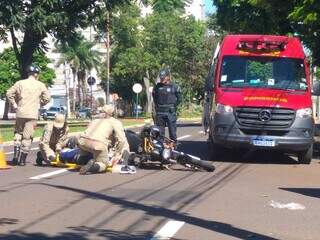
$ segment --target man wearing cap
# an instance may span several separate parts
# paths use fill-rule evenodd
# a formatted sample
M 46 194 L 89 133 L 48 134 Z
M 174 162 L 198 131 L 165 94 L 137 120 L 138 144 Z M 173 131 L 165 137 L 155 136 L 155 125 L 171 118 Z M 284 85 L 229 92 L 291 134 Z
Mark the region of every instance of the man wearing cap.
M 181 92 L 178 86 L 171 82 L 171 78 L 169 70 L 165 69 L 162 69 L 159 74 L 160 80 L 156 85 L 153 90 L 152 94 L 155 106 L 155 110 L 156 114 L 155 119 L 155 124 L 161 129 L 161 133 L 164 137 L 165 133 L 165 126 L 168 126 L 170 140 L 177 141 L 176 128 L 176 123 L 177 117 L 176 113 L 177 107 L 181 100 Z
M 29 152 L 33 137 L 34 130 L 37 122 L 39 105 L 43 106 L 50 101 L 50 95 L 44 83 L 39 81 L 39 77 L 40 69 L 34 65 L 30 65 L 27 70 L 28 74 L 28 78 L 23 80 L 17 81 L 12 87 L 8 89 L 6 95 L 11 105 L 16 112 L 16 121 L 14 133 L 14 154 L 12 162 L 13 166 L 18 164 L 24 166 L 26 163 L 26 159 Z
M 69 128 L 66 121 L 65 120 L 65 115 L 61 114 L 57 114 L 53 122 L 49 122 L 44 128 L 43 134 L 39 144 L 39 147 L 42 157 L 46 163 L 50 163 L 50 162 L 55 160 L 56 158 L 56 153 L 59 153 L 62 149 L 66 145 L 68 136 Z
M 129 152 L 129 145 L 127 141 L 122 123 L 118 120 L 112 117 L 114 111 L 114 107 L 110 105 L 105 105 L 100 109 L 101 115 L 101 119 L 96 119 L 91 122 L 85 131 L 83 135 L 79 138 L 78 145 L 80 149 L 80 156 L 77 162 L 82 162 L 82 159 L 85 159 L 91 152 L 93 155 L 93 159 L 91 160 L 85 165 L 80 169 L 80 174 L 104 172 L 106 171 L 107 167 L 115 165 L 122 157 L 124 152 Z M 115 149 L 115 154 L 112 161 L 109 161 L 108 152 L 109 154 L 108 148 L 109 150 L 111 143 Z M 112 138 L 114 143 L 112 144 Z

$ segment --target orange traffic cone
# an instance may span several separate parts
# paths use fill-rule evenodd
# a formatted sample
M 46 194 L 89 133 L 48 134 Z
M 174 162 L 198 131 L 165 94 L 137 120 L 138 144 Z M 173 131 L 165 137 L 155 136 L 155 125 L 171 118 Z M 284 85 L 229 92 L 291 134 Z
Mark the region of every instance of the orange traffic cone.
M 0 170 L 10 169 L 11 167 L 7 165 L 5 154 L 3 147 L 3 141 L 1 135 L 0 136 Z

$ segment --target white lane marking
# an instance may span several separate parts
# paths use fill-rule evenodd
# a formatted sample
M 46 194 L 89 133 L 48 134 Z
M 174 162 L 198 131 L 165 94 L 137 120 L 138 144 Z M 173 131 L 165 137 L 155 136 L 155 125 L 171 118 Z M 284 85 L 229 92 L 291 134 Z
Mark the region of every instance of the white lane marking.
M 14 153 L 12 150 L 11 152 L 7 152 L 4 154 L 9 155 Z M 40 148 L 36 147 L 34 148 L 29 149 L 31 150 L 38 150 Z
M 31 177 L 28 179 L 37 180 L 48 177 L 59 174 L 69 171 L 66 169 L 61 169 L 59 170 L 58 170 L 51 172 L 39 175 L 32 177 Z
M 204 134 L 204 131 L 202 130 L 197 133 Z
M 160 240 L 169 239 L 183 226 L 185 222 L 179 221 L 174 221 L 170 220 L 157 232 L 151 240 Z
M 191 135 L 183 135 L 185 136 L 178 137 L 177 140 L 180 140 L 186 138 L 191 137 Z

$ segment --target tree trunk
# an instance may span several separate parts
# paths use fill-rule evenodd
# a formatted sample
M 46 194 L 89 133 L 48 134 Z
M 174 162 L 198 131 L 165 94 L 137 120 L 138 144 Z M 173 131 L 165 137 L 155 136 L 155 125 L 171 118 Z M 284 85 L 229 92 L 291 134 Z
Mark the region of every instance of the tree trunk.
M 85 100 L 87 96 L 86 91 L 86 85 L 85 78 L 86 74 L 85 71 L 80 70 L 79 72 L 78 70 L 78 83 L 79 81 L 78 91 L 82 93 L 82 96 L 80 100 L 80 107 L 82 108 L 84 105 Z
M 41 36 L 39 36 L 34 33 L 30 30 L 28 30 L 28 26 L 25 32 L 20 54 L 20 73 L 22 78 L 24 79 L 28 77 L 27 68 L 28 66 L 32 64 L 33 58 L 33 54 L 40 43 L 42 39 Z
M 5 106 L 3 116 L 2 120 L 3 119 L 4 120 L 8 120 L 9 105 L 9 102 L 7 98 L 5 98 Z

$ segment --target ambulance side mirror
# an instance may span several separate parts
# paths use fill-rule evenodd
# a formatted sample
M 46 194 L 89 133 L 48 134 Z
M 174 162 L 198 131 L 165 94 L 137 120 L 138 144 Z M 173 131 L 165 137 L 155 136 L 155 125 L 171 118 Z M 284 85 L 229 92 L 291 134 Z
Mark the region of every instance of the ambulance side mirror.
M 320 96 L 320 81 L 314 81 L 313 84 L 312 91 L 312 95 L 319 96 Z

